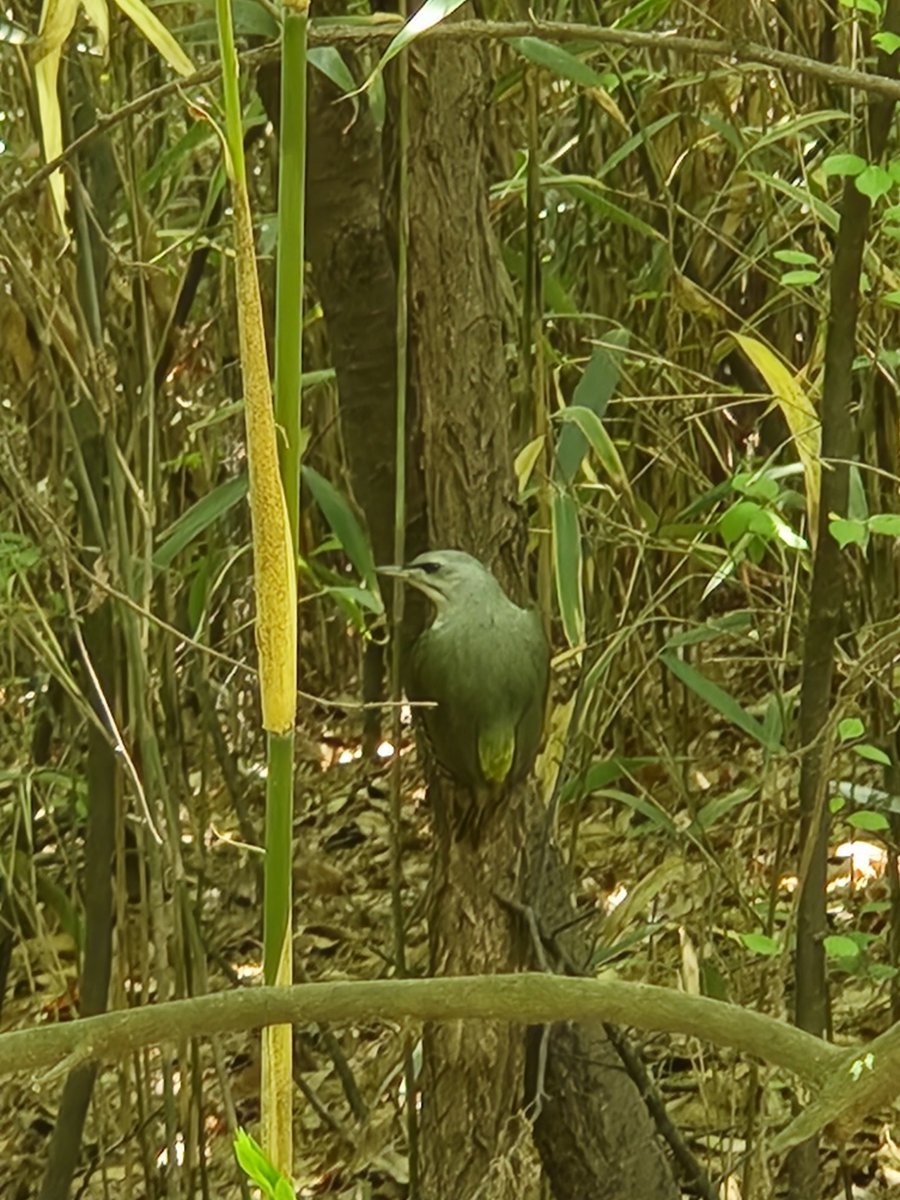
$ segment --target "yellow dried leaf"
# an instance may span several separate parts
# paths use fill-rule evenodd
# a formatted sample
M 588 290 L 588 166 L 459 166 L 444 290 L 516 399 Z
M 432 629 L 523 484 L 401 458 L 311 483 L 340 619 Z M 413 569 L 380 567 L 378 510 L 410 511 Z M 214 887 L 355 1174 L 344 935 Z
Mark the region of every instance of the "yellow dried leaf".
M 151 10 L 140 0 L 116 0 L 118 7 L 137 27 L 143 35 L 159 52 L 174 70 L 185 76 L 193 73 L 194 66 L 173 36 Z
M 819 416 L 811 399 L 789 367 L 765 343 L 750 335 L 732 334 L 733 339 L 763 377 L 783 414 L 803 467 L 806 486 L 810 539 L 814 544 L 816 535 L 821 473 L 821 429 Z

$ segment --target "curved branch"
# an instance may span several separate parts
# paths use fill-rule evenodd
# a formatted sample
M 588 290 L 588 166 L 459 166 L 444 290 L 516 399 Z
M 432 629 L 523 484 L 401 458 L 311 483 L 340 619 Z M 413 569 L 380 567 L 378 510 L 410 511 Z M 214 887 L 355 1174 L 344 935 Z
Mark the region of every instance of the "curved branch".
M 123 1058 L 138 1048 L 198 1036 L 255 1029 L 267 1025 L 321 1021 L 502 1019 L 521 1024 L 537 1024 L 565 1020 L 588 1021 L 602 1019 L 647 1030 L 680 1033 L 746 1053 L 792 1072 L 812 1085 L 823 1085 L 839 1064 L 847 1062 L 848 1048 L 838 1048 L 777 1019 L 726 1003 L 657 986 L 608 979 L 584 980 L 527 973 L 440 979 L 301 984 L 290 988 L 256 987 L 118 1011 L 69 1023 L 0 1034 L 0 1076 L 44 1068 L 51 1077 L 81 1063 Z

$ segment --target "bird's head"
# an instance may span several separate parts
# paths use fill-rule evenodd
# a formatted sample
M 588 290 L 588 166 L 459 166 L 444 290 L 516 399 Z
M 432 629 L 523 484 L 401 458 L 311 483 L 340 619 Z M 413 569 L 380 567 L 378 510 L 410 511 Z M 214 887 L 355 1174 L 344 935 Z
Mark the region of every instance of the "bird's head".
M 501 590 L 494 576 L 473 556 L 459 550 L 436 550 L 423 553 L 404 566 L 387 566 L 377 568 L 380 574 L 398 578 L 423 593 L 435 606 L 438 613 L 459 605 L 474 604 Z

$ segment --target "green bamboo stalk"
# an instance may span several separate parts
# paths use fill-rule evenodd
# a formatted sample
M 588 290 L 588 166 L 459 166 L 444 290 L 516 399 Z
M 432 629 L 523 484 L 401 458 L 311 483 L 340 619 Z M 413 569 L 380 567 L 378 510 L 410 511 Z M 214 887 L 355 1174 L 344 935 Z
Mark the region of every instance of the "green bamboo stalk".
M 227 155 L 234 195 L 238 308 L 247 431 L 263 722 L 267 735 L 266 845 L 264 921 L 264 972 L 267 983 L 291 983 L 291 889 L 294 732 L 296 701 L 296 565 L 299 492 L 301 334 L 304 129 L 299 150 L 291 144 L 289 166 L 282 165 L 279 203 L 279 265 L 276 329 L 277 412 L 283 435 L 277 438 L 266 352 L 242 139 L 242 120 L 230 0 L 216 0 L 222 66 Z M 292 1160 L 292 1067 L 291 1026 L 267 1028 L 262 1038 L 262 1141 L 271 1162 L 289 1178 Z M 283 53 L 283 145 L 297 134 L 297 123 L 305 120 L 306 3 L 286 14 Z
M 301 441 L 302 313 L 304 270 L 304 216 L 306 148 L 307 0 L 284 5 L 282 35 L 274 406 L 280 434 L 278 446 L 280 474 L 286 501 L 292 557 L 296 563 L 298 548 Z M 294 729 L 268 737 L 264 927 L 264 974 L 266 982 L 286 986 L 292 984 L 292 849 L 294 769 Z M 290 1025 L 269 1029 L 263 1041 L 262 1142 L 282 1171 L 290 1175 L 293 1124 L 292 1033 Z

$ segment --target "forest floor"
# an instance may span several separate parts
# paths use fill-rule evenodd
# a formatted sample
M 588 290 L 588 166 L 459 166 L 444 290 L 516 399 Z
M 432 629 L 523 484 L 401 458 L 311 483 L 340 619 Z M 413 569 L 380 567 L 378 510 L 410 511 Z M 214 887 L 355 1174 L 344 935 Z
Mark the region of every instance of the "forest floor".
M 769 772 L 761 789 L 760 753 L 749 751 L 726 722 L 708 719 L 687 743 L 677 771 L 660 757 L 628 760 L 625 775 L 560 815 L 560 842 L 572 856 L 577 904 L 597 935 L 594 969 L 706 994 L 786 1018 L 790 1010 L 791 963 L 778 938 L 789 923 L 795 855 L 777 834 L 795 796 L 794 764 Z M 142 1054 L 120 1072 L 107 1067 L 99 1074 L 73 1193 L 82 1200 L 168 1196 L 241 1197 L 228 1120 L 229 1107 L 252 1133 L 258 1130 L 259 1038 L 236 1034 L 219 1039 L 221 1075 L 209 1041 L 163 1059 L 157 1050 Z M 354 721 L 348 716 L 325 729 L 311 721 L 301 737 L 295 832 L 296 959 L 299 979 L 328 980 L 384 977 L 392 972 L 393 946 L 388 761 L 363 765 Z M 403 1058 L 420 1036 L 416 1028 L 374 1022 L 354 1028 L 297 1028 L 296 1175 L 302 1196 L 394 1200 L 405 1196 L 408 1173 Z M 676 1125 L 713 1178 L 753 1151 L 720 1193 L 728 1199 L 779 1194 L 779 1182 L 767 1175 L 765 1139 L 788 1120 L 794 1095 L 789 1078 L 687 1038 L 634 1034 Z M 829 896 L 833 933 L 857 937 L 859 956 L 831 961 L 834 1040 L 866 1040 L 889 1023 L 889 973 L 884 970 L 885 850 L 877 839 L 836 825 Z M 224 792 L 206 798 L 210 816 L 201 840 L 186 825 L 184 846 L 208 964 L 210 989 L 251 985 L 260 979 L 258 856 L 243 843 Z M 4 1031 L 72 1017 L 77 998 L 74 946 L 45 904 L 40 927 L 16 943 L 0 1029 Z M 0 1080 L 0 1198 L 30 1200 L 38 1193 L 63 1079 L 52 1074 L 37 1080 L 17 1077 Z M 430 819 L 411 744 L 403 747 L 405 790 L 402 813 L 403 901 L 410 972 L 422 976 L 428 969 L 424 905 L 430 869 Z M 887 1123 L 873 1118 L 830 1169 L 829 1195 L 884 1198 L 900 1183 L 900 1154 Z M 142 955 L 142 909 L 129 906 L 126 936 L 117 935 L 116 978 L 121 985 Z M 185 1165 L 172 1176 L 164 1131 L 164 1064 L 171 1067 L 178 1131 L 173 1152 Z M 54 861 L 48 832 L 36 826 L 41 862 Z M 757 1175 L 748 1189 L 747 1162 Z

